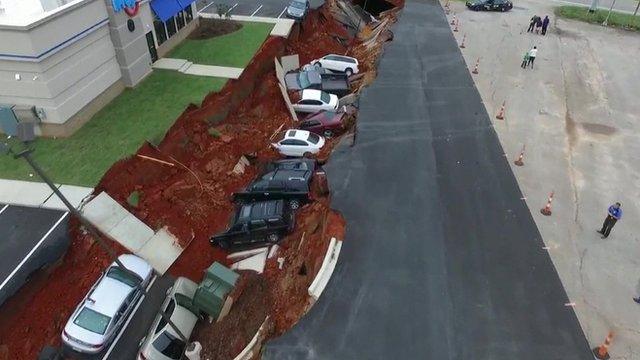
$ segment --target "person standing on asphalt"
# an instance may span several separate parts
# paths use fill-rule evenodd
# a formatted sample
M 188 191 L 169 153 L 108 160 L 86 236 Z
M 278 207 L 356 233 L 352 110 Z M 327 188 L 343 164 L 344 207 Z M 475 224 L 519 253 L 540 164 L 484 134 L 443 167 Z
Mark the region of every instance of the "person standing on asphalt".
M 608 237 L 613 227 L 617 221 L 621 219 L 622 213 L 621 204 L 618 202 L 615 203 L 608 208 L 608 213 L 603 224 L 602 229 L 597 231 L 598 233 L 602 234 L 602 240 Z
M 531 66 L 531 69 L 533 69 L 535 59 L 537 55 L 537 51 L 538 51 L 536 46 L 534 46 L 528 53 L 528 64 L 532 65 Z
M 528 32 L 533 32 L 534 30 L 534 28 L 539 18 L 537 15 L 534 15 L 531 19 L 529 27 L 527 31 Z
M 546 35 L 547 30 L 550 20 L 546 15 L 544 19 L 542 22 L 542 34 L 543 36 Z

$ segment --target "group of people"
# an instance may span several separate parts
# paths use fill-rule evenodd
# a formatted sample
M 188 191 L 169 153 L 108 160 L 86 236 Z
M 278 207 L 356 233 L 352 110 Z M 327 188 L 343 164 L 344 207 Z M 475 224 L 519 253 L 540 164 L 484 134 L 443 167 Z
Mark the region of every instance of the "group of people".
M 531 69 L 533 69 L 534 62 L 537 55 L 538 48 L 535 45 L 533 48 L 527 51 L 524 55 L 524 57 L 521 66 L 524 70 L 525 69 L 530 65 Z
M 536 15 L 534 15 L 531 19 L 530 24 L 526 32 L 530 32 L 541 33 L 542 35 L 546 35 L 547 29 L 550 22 L 550 20 L 548 16 L 547 16 L 543 19 Z

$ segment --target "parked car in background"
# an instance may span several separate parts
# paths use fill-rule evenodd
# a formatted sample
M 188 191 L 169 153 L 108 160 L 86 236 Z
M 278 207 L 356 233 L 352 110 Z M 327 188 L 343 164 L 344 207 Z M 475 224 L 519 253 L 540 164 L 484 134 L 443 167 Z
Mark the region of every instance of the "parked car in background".
M 317 154 L 324 145 L 326 140 L 318 135 L 305 130 L 290 129 L 285 132 L 283 138 L 276 143 L 272 143 L 272 146 L 285 156 L 298 157 L 309 155 Z
M 261 175 L 247 187 L 241 191 L 234 193 L 233 197 L 235 201 L 260 201 L 278 199 L 283 199 L 289 202 L 289 207 L 293 210 L 298 209 L 301 205 L 309 200 L 310 186 L 313 176 L 317 172 L 324 172 L 314 159 L 289 159 L 276 161 L 267 165 L 267 171 Z
M 339 96 L 343 96 L 351 92 L 348 76 L 344 74 L 334 74 L 322 73 L 316 70 L 309 70 L 305 71 L 300 71 L 290 72 L 285 75 L 285 82 L 287 89 L 292 90 L 315 89 Z
M 114 262 L 106 270 L 90 290 L 74 311 L 64 328 L 61 336 L 64 343 L 76 351 L 86 353 L 97 353 L 103 350 L 114 338 L 116 334 L 126 321 L 141 296 L 143 288 L 148 285 L 153 275 L 153 269 L 146 261 L 134 255 L 126 254 L 118 257 L 119 261 L 134 274 L 125 271 Z
M 314 112 L 322 110 L 335 110 L 338 106 L 338 98 L 336 95 L 327 93 L 323 91 L 317 90 L 307 89 L 302 91 L 301 99 L 292 105 L 295 111 L 300 112 Z
M 501 12 L 507 11 L 513 8 L 513 3 L 509 0 L 472 0 L 466 2 L 466 5 L 469 9 L 477 11 L 503 11 Z
M 299 129 L 306 130 L 323 136 L 329 138 L 344 131 L 344 120 L 347 116 L 346 112 L 324 111 L 320 111 L 310 115 L 301 121 L 298 126 Z
M 185 350 L 186 344 L 175 331 L 159 313 L 153 322 L 148 334 L 142 340 L 140 349 L 138 355 L 138 360 L 178 360 L 182 358 Z M 188 340 L 194 328 L 199 316 L 191 307 L 192 301 L 196 292 L 198 285 L 192 281 L 183 277 L 178 277 L 171 288 L 167 291 L 167 295 L 163 303 L 160 308 Z
M 229 227 L 226 231 L 210 238 L 210 243 L 225 249 L 243 246 L 251 246 L 277 243 L 287 234 L 293 231 L 295 217 L 287 202 L 283 200 L 270 200 L 268 201 L 260 201 L 241 205 L 236 211 Z
M 314 60 L 310 63 L 336 72 L 343 72 L 350 76 L 359 72 L 358 66 L 359 64 L 356 58 L 340 55 L 333 54 L 329 54 L 319 59 Z
M 305 17 L 307 12 L 310 7 L 310 4 L 308 0 L 292 0 L 287 7 L 286 12 L 287 17 L 292 18 L 297 20 L 301 20 Z

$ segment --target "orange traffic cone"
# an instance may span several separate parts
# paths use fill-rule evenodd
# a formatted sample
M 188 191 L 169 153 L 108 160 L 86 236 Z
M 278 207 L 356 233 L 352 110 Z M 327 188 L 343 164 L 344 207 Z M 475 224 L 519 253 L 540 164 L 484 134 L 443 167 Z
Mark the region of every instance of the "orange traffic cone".
M 459 23 L 459 19 L 456 18 L 456 22 L 454 30 L 452 31 L 456 32 L 460 31 L 458 29 Z
M 455 14 L 454 14 L 452 19 L 450 23 L 452 25 L 456 25 L 457 19 Z
M 472 74 L 479 74 L 478 68 L 479 66 L 479 58 L 478 58 L 475 64 L 474 68 L 472 72 Z
M 463 35 L 462 43 L 460 44 L 460 48 L 463 48 L 464 50 L 465 46 L 466 34 Z
M 540 210 L 541 213 L 546 216 L 550 216 L 552 214 L 551 207 L 552 199 L 553 201 L 554 192 L 552 191 L 545 206 L 545 207 Z
M 523 159 L 525 148 L 524 144 L 523 146 L 519 156 L 514 162 L 514 164 L 518 166 L 524 166 Z
M 505 115 L 505 111 L 506 101 L 503 101 L 503 103 L 497 115 L 496 114 L 496 119 L 503 120 L 504 120 Z
M 593 349 L 593 353 L 596 358 L 596 359 L 605 360 L 610 358 L 610 355 L 608 353 L 608 349 L 611 343 L 613 337 L 613 333 L 614 332 L 610 331 L 607 336 L 603 344 Z

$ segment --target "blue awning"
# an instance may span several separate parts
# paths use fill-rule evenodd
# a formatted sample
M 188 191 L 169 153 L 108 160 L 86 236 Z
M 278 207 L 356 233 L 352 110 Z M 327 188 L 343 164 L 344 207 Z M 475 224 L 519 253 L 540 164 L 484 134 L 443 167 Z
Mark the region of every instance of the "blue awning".
M 196 0 L 177 0 L 180 5 L 181 5 L 182 9 L 184 9 L 194 2 Z
M 153 10 L 160 20 L 164 22 L 175 15 L 183 9 L 182 4 L 179 3 L 178 0 L 152 0 L 150 5 Z

